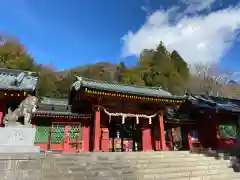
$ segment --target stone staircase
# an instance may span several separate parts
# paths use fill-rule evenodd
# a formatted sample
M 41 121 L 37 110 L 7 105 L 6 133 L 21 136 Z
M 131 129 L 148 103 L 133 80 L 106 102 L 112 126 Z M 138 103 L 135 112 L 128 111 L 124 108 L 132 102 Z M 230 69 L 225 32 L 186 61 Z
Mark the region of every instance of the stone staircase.
M 90 153 L 68 154 L 46 154 L 42 162 L 41 180 L 81 180 L 85 179 L 94 180 L 151 180 L 155 179 L 164 180 L 224 180 L 229 179 L 234 180 L 240 179 L 240 173 L 233 172 L 233 169 L 228 167 L 229 165 L 228 161 L 221 159 L 216 159 L 213 157 L 205 157 L 204 155 L 196 154 L 191 154 L 186 151 L 177 151 L 173 152 L 169 151 L 163 151 L 161 152 L 137 152 L 115 153 Z

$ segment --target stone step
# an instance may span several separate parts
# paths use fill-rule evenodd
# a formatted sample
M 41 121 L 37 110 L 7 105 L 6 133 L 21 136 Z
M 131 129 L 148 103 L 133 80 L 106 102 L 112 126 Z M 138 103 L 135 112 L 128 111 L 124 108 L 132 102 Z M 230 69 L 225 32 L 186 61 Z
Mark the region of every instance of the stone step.
M 223 174 L 211 175 L 200 176 L 184 177 L 172 178 L 168 180 L 224 180 L 228 179 L 233 180 L 239 180 L 240 178 L 240 174 L 238 173 L 221 173 Z M 152 179 L 147 179 L 150 180 Z M 146 180 L 145 178 L 144 180 Z
M 62 155 L 54 154 L 47 154 L 49 155 L 56 156 L 60 156 L 64 158 L 71 158 L 88 157 L 97 158 L 99 157 L 105 159 L 110 159 L 127 158 L 133 159 L 138 158 L 144 158 L 142 159 L 151 158 L 158 158 L 163 157 L 161 158 L 170 157 L 194 157 L 205 156 L 202 154 L 195 154 L 185 153 L 165 152 L 147 153 L 133 153 L 127 152 L 125 153 L 94 153 L 90 154 L 86 153 L 68 154 L 60 154 Z
M 192 166 L 180 167 L 182 166 L 176 167 L 167 167 L 161 168 L 152 166 L 151 168 L 140 169 L 132 167 L 124 166 L 119 166 L 118 168 L 114 167 L 109 168 L 111 167 L 97 166 L 92 168 L 86 167 L 81 167 L 77 166 L 73 167 L 60 167 L 56 168 L 56 172 L 61 173 L 77 173 L 83 175 L 85 175 L 87 171 L 91 171 L 91 173 L 95 173 L 94 176 L 98 174 L 98 173 L 102 174 L 106 174 L 103 176 L 109 176 L 120 175 L 129 173 L 133 173 L 154 174 L 176 173 L 183 172 L 188 173 L 186 172 L 201 171 L 205 171 L 206 172 L 218 169 L 225 169 L 229 170 L 226 164 L 218 164 L 216 165 L 207 166 L 203 165 Z M 47 169 L 42 172 L 50 174 L 52 173 L 52 169 Z
M 151 173 L 147 174 L 140 172 L 137 175 L 137 177 L 141 180 L 142 180 L 149 179 L 147 180 L 154 179 L 159 179 L 163 180 L 167 179 L 169 180 L 171 179 L 188 178 L 208 176 L 219 175 L 225 174 L 225 173 L 232 176 L 233 175 L 235 174 L 232 169 L 227 169 L 223 168 L 225 169 L 217 169 L 211 170 L 205 171 L 207 170 L 200 170 L 187 172 L 183 172 L 165 173 Z
M 223 180 L 229 177 L 234 180 L 239 178 L 239 174 L 234 172 L 231 168 L 228 168 L 228 162 L 221 159 L 218 160 L 213 157 L 209 157 L 199 154 L 191 154 L 186 151 L 182 151 L 178 152 L 150 152 L 106 153 L 94 153 L 62 154 L 46 154 L 44 161 L 42 170 L 43 176 L 43 180 L 51 180 L 56 179 L 61 180 L 65 179 L 72 180 L 82 179 L 101 180 L 149 180 L 153 179 L 170 180 L 217 180 L 218 178 Z
M 89 179 L 94 180 L 92 179 L 101 180 L 108 179 L 119 180 L 126 179 L 151 180 L 159 179 L 164 180 L 225 180 L 227 179 L 236 180 L 240 178 L 240 175 L 237 173 L 227 171 L 223 172 L 218 170 L 213 170 L 215 171 L 207 171 L 209 172 L 204 171 L 190 172 L 186 172 L 171 174 L 168 173 L 164 174 L 146 174 L 142 173 L 134 174 L 129 173 L 127 174 L 116 174 L 113 176 L 103 176 L 95 173 L 84 175 L 80 173 L 76 173 L 62 174 L 61 173 L 55 174 L 50 174 L 47 176 L 42 176 L 42 180 L 52 180 L 56 179 L 61 180 L 69 179 L 67 180 L 80 179 Z
M 22 160 L 26 159 L 27 160 L 34 159 L 32 160 L 41 159 L 45 157 L 45 155 L 41 153 L 0 153 L 0 160 L 4 160 L 8 159 L 17 160 L 21 159 Z
M 168 173 L 185 172 L 200 171 L 198 170 L 202 171 L 204 170 L 206 171 L 218 169 L 228 169 L 228 166 L 226 164 L 222 164 L 220 165 L 203 166 L 199 165 L 193 166 L 186 166 L 172 167 L 156 168 L 156 167 L 141 169 L 137 169 L 136 172 L 139 172 L 147 174 L 151 173 L 155 174 L 156 173 Z
M 135 163 L 124 163 L 120 162 L 120 163 L 117 162 L 109 164 L 106 163 L 102 164 L 101 163 L 93 164 L 82 162 L 69 163 L 59 164 L 55 164 L 55 166 L 52 166 L 60 169 L 74 169 L 72 170 L 79 169 L 84 169 L 82 168 L 88 169 L 92 169 L 99 168 L 103 167 L 107 169 L 126 169 L 130 168 L 139 169 L 149 169 L 172 168 L 177 168 L 181 167 L 185 168 L 190 167 L 197 167 L 201 166 L 205 167 L 218 166 L 222 166 L 227 167 L 228 165 L 229 164 L 225 161 L 215 160 L 217 161 L 197 161 L 193 163 L 194 162 L 182 162 L 160 163 L 139 164 Z M 44 165 L 44 168 L 49 168 L 49 166 L 45 167 Z
M 186 164 L 187 165 L 196 164 L 201 163 L 199 164 L 224 163 L 228 163 L 228 161 L 220 160 L 216 160 L 211 158 L 199 159 L 190 159 L 184 158 L 186 159 L 177 158 L 179 159 L 164 159 L 146 160 L 138 160 L 134 161 L 130 160 L 124 160 L 118 161 L 120 160 L 110 161 L 95 161 L 90 159 L 86 160 L 73 160 L 75 159 L 70 160 L 64 159 L 66 160 L 58 160 L 56 159 L 54 163 L 57 166 L 69 166 L 80 163 L 81 164 L 85 164 L 94 165 L 99 164 L 103 166 L 110 166 L 113 164 L 125 164 L 129 165 L 140 164 L 140 165 L 145 164 L 165 164 L 163 165 L 169 164 L 182 165 Z M 50 163 L 52 162 L 47 162 Z
M 73 157 L 80 156 L 108 156 L 106 157 L 113 156 L 130 157 L 136 157 L 134 156 L 140 157 L 144 155 L 145 156 L 158 156 L 164 155 L 168 156 L 169 155 L 174 156 L 183 155 L 190 156 L 203 155 L 205 154 L 197 153 L 190 153 L 187 151 L 157 151 L 153 152 L 94 152 L 88 153 L 88 152 L 70 153 L 60 153 L 62 154 L 56 153 L 46 153 L 46 155 L 52 155 L 59 156 L 57 155 L 66 156 L 75 156 Z
M 144 163 L 140 164 L 141 163 L 125 163 L 121 162 L 109 163 L 97 163 L 95 164 L 83 162 L 66 162 L 62 164 L 61 163 L 55 164 L 51 166 L 45 166 L 45 163 L 43 166 L 44 169 L 51 168 L 66 169 L 70 169 L 70 168 L 74 170 L 75 169 L 92 169 L 101 168 L 103 167 L 107 169 L 123 169 L 127 168 L 142 169 L 151 169 L 156 168 L 154 169 L 165 168 L 170 168 L 187 167 L 206 166 L 206 167 L 213 166 L 221 166 L 221 165 L 226 167 L 230 164 L 228 162 L 224 161 L 217 160 L 215 161 L 206 161 L 186 162 L 181 162 L 159 163 L 147 163 L 149 164 Z
M 48 154 L 47 157 L 53 157 L 59 159 L 70 159 L 68 160 L 75 159 L 86 159 L 90 158 L 94 160 L 112 160 L 129 159 L 133 160 L 138 159 L 158 159 L 173 158 L 171 159 L 178 158 L 212 158 L 219 159 L 221 158 L 209 157 L 205 156 L 201 154 L 185 155 L 186 154 L 174 155 L 167 155 L 163 154 L 147 156 L 144 154 L 141 156 L 129 156 L 113 155 L 109 156 L 106 154 L 95 154 L 88 156 L 83 155 L 79 154 L 74 156 L 75 155 L 64 155 L 66 154 L 60 155 L 52 154 Z

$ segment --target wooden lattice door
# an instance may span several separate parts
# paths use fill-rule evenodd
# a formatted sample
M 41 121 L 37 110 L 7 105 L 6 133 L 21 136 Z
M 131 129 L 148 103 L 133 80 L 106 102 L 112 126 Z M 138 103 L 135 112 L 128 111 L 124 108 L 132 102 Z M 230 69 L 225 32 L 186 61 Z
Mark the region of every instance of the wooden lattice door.
M 84 145 L 82 139 L 82 128 L 81 124 L 70 124 L 69 127 L 70 125 L 69 134 L 69 151 L 72 152 L 78 152 L 82 150 Z
M 50 148 L 50 150 L 57 151 L 62 151 L 64 147 L 64 143 L 65 129 L 66 125 L 64 124 L 53 124 L 51 130 Z
M 44 126 L 44 125 L 39 126 L 38 124 L 36 127 L 35 143 L 35 145 L 40 147 L 42 151 L 45 151 L 49 149 L 49 144 L 50 134 L 51 134 L 50 132 L 51 126 L 47 125 Z

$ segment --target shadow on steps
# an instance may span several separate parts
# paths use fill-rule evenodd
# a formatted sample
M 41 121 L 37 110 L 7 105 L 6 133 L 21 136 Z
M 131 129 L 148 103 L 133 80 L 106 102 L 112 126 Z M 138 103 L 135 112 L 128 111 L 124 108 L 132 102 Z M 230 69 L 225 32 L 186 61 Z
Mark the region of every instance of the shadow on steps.
M 219 150 L 205 149 L 199 149 L 192 151 L 189 152 L 193 153 L 202 154 L 206 156 L 207 157 L 213 157 L 217 160 L 223 159 L 224 160 L 228 160 L 229 162 L 229 167 L 232 168 L 233 168 L 234 172 L 240 172 L 240 148 L 238 147 L 234 148 L 224 149 Z

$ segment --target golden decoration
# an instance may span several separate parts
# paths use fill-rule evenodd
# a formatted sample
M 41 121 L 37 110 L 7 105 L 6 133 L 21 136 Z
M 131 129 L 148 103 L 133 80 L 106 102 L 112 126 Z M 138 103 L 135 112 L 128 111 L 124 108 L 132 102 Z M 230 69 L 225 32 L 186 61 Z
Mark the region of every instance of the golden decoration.
M 85 92 L 91 94 L 107 96 L 118 97 L 132 99 L 144 100 L 151 101 L 157 101 L 163 103 L 178 104 L 183 103 L 186 101 L 184 100 L 177 100 L 169 99 L 157 98 L 141 96 L 133 95 L 124 94 L 118 93 L 102 92 L 94 90 L 90 90 L 87 88 L 85 88 Z

